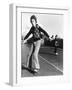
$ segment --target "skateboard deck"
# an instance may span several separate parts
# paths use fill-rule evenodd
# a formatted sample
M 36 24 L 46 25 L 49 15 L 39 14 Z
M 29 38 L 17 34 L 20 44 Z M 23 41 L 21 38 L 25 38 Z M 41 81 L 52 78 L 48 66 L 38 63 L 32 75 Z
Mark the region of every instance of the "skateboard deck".
M 22 65 L 22 69 L 26 70 L 33 74 L 39 73 L 37 72 L 36 71 L 35 73 L 34 68 L 30 68 L 25 65 Z

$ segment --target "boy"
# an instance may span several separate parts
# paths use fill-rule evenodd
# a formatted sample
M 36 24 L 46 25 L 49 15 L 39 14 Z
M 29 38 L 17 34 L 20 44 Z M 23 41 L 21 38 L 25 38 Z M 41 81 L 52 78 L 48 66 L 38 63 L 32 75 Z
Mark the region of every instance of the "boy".
M 41 28 L 37 23 L 37 19 L 35 15 L 32 15 L 30 19 L 30 22 L 31 22 L 32 26 L 29 32 L 27 33 L 27 35 L 24 37 L 24 40 L 26 40 L 32 34 L 32 37 L 30 38 L 31 43 L 33 44 L 31 45 L 31 54 L 27 65 L 28 68 L 32 70 L 33 69 L 34 70 L 34 72 L 38 72 L 40 70 L 40 64 L 39 64 L 39 60 L 38 60 L 38 53 L 39 53 L 39 50 L 41 45 L 41 41 L 43 39 L 44 35 L 46 35 L 47 39 L 49 38 L 49 36 L 46 31 Z M 34 61 L 35 67 L 34 69 L 32 68 L 32 61 Z M 34 59 L 32 60 L 32 59 Z M 25 41 L 24 41 L 25 42 Z

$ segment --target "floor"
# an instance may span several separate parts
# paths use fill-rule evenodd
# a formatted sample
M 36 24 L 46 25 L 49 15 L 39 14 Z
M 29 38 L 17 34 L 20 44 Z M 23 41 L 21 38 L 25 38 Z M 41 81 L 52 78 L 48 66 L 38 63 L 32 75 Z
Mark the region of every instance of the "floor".
M 58 54 L 59 55 L 55 55 L 54 51 L 53 53 L 54 49 L 55 48 L 48 47 L 44 47 L 46 48 L 42 47 L 40 50 L 39 55 L 40 70 L 37 74 L 36 72 L 35 74 L 30 72 L 30 71 L 26 69 L 22 69 L 21 76 L 24 77 L 28 77 L 41 76 L 52 76 L 63 75 L 63 51 L 60 49 L 57 50 Z M 27 58 L 26 58 L 28 55 L 30 48 L 29 50 L 28 46 L 22 46 L 22 64 L 24 64 L 24 66 L 27 62 Z M 25 56 L 24 54 L 25 52 Z

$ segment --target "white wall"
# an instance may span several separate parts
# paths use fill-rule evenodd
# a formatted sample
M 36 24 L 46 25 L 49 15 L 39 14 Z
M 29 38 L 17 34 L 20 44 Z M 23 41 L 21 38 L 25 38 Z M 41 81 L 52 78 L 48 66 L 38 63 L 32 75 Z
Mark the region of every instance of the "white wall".
M 68 85 L 68 83 L 62 84 L 42 85 L 37 85 L 33 84 L 32 86 L 27 85 L 29 86 L 24 86 L 24 88 L 18 88 L 20 87 L 15 88 L 15 87 L 13 88 L 8 85 L 9 71 L 9 3 L 14 3 L 16 2 L 24 4 L 26 6 L 36 6 L 41 7 L 39 6 L 43 7 L 47 7 L 51 6 L 53 7 L 54 5 L 54 7 L 58 6 L 63 7 L 61 6 L 66 7 L 67 7 L 71 8 L 72 11 L 72 8 L 72 0 L 0 0 L 0 62 L 1 60 L 0 65 L 0 90 L 1 90 L 5 89 L 3 90 L 9 89 L 7 90 L 14 89 L 20 89 L 18 90 L 22 89 L 31 90 L 29 89 L 34 90 L 34 89 L 36 90 L 40 90 L 38 89 L 43 90 L 49 90 L 47 89 L 51 90 L 55 90 L 53 89 L 58 90 L 71 90 L 71 86 L 70 82 Z M 69 29 L 67 32 L 66 30 L 65 39 L 66 37 L 65 44 L 66 42 L 65 47 L 67 48 L 65 48 L 67 52 L 66 53 L 68 57 L 67 58 L 67 59 L 72 60 L 72 42 L 71 44 L 72 38 L 71 40 L 72 36 L 72 30 Z M 72 12 L 71 10 L 71 16 L 70 21 L 71 19 L 71 25 L 72 23 Z M 71 66 L 72 63 L 70 63 L 71 67 L 72 65 Z M 70 28 L 72 29 L 72 27 Z M 72 76 L 72 73 L 71 74 Z

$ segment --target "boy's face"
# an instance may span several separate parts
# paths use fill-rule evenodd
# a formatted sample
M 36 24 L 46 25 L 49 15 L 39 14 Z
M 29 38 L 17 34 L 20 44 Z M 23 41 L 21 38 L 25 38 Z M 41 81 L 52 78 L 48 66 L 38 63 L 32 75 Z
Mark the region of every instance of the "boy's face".
M 34 26 L 36 26 L 36 22 L 35 19 L 32 19 L 32 23 L 31 21 L 32 26 L 36 27 Z

